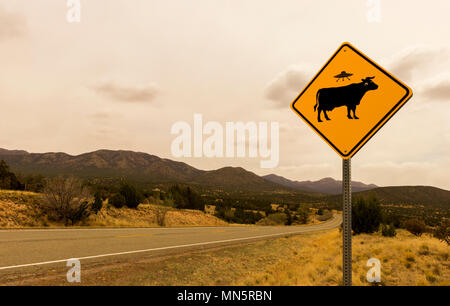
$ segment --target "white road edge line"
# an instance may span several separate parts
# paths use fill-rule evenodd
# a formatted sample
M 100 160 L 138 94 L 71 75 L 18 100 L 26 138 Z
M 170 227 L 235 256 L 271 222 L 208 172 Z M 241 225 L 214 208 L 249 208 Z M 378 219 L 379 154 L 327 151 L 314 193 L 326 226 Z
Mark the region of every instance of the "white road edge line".
M 220 243 L 224 243 L 228 242 L 248 240 L 262 238 L 278 236 L 293 234 L 313 231 L 317 229 L 317 227 L 297 231 L 289 232 L 256 236 L 250 237 L 229 239 L 225 240 L 212 241 L 181 245 L 147 249 L 122 252 L 80 257 L 76 258 L 76 259 L 80 260 L 107 257 L 139 253 L 155 251 L 188 247 Z M 66 262 L 69 260 L 75 258 L 68 258 L 70 259 L 65 259 L 50 261 L 27 264 L 25 264 L 10 266 L 0 267 L 0 270 L 4 270 L 18 268 L 33 266 L 44 265 L 56 263 Z M 335 225 L 334 222 L 339 219 L 336 217 L 328 223 L 320 224 L 318 225 Z M 339 221 L 336 225 L 339 225 Z

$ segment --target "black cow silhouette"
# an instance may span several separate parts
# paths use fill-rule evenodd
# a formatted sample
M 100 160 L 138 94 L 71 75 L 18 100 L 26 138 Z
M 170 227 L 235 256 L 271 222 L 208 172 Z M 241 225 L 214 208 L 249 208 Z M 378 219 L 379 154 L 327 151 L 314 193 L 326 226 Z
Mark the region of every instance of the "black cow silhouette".
M 347 108 L 347 117 L 350 119 L 360 119 L 355 115 L 356 107 L 360 104 L 361 100 L 367 91 L 376 90 L 379 86 L 372 81 L 373 77 L 367 77 L 359 83 L 354 83 L 346 86 L 318 89 L 316 96 L 316 103 L 314 107 L 314 111 L 318 110 L 318 122 L 322 122 L 320 114 L 323 110 L 326 120 L 330 120 L 326 112 L 332 110 L 337 107 L 346 106 Z M 353 118 L 351 115 L 351 110 L 353 113 Z

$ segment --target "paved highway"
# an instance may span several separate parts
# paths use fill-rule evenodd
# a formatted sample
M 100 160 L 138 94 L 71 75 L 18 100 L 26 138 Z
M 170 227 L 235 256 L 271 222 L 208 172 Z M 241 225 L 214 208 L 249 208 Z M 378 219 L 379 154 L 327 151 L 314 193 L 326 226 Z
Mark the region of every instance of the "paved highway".
M 340 225 L 342 217 L 336 216 L 328 221 L 320 224 L 303 226 L 244 226 L 210 227 L 164 228 L 118 228 L 110 229 L 106 228 L 92 229 L 39 229 L 17 230 L 0 230 L 0 273 L 25 267 L 42 266 L 58 263 L 62 263 L 72 258 L 83 260 L 100 260 L 135 254 L 150 253 L 156 255 L 161 255 L 195 249 L 220 246 L 225 245 L 279 237 L 289 235 L 331 229 Z

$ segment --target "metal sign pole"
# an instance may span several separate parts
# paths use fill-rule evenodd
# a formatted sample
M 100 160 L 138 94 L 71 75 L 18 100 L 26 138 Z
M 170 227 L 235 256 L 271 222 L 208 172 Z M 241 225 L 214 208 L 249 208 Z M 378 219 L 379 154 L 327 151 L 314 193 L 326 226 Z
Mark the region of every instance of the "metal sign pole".
M 352 237 L 351 214 L 352 216 L 351 193 L 351 159 L 343 159 L 343 224 L 343 286 L 352 286 L 352 243 L 351 241 Z

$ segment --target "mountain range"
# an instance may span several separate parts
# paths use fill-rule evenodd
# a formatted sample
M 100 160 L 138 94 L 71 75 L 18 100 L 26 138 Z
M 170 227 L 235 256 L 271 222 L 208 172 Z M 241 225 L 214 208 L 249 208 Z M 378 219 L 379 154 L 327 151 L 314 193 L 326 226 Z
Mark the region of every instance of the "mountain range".
M 31 153 L 21 150 L 12 150 L 0 149 L 0 160 L 5 160 L 13 172 L 25 174 L 41 174 L 45 176 L 61 175 L 74 175 L 86 178 L 116 178 L 125 177 L 138 182 L 153 183 L 182 183 L 233 190 L 252 191 L 287 191 L 302 192 L 306 194 L 318 193 L 325 195 L 336 195 L 341 193 L 341 181 L 330 178 L 326 178 L 316 181 L 293 181 L 274 174 L 263 176 L 259 176 L 240 167 L 226 167 L 209 171 L 197 169 L 185 163 L 163 158 L 145 153 L 120 150 L 102 150 L 76 155 L 71 155 L 64 153 Z M 409 202 L 415 199 L 426 200 L 439 194 L 441 200 L 448 204 L 450 197 L 450 191 L 427 186 L 378 187 L 372 184 L 366 184 L 354 181 L 352 185 L 352 192 L 375 192 L 382 198 L 399 202 Z
M 315 181 L 293 181 L 280 176 L 273 174 L 263 176 L 264 180 L 265 179 L 283 186 L 289 187 L 293 189 L 312 192 L 317 192 L 327 194 L 338 194 L 342 193 L 342 181 L 333 179 L 329 177 L 325 178 Z M 379 187 L 373 184 L 365 184 L 361 182 L 356 181 L 352 181 L 352 191 L 355 192 L 370 190 Z
M 211 171 L 199 170 L 185 163 L 162 158 L 142 152 L 105 150 L 100 150 L 75 156 L 64 153 L 29 153 L 25 151 L 0 149 L 0 158 L 6 161 L 12 171 L 24 174 L 41 174 L 45 176 L 61 175 L 74 175 L 85 178 L 92 178 L 96 177 L 109 178 L 125 177 L 134 181 L 149 183 L 185 183 L 226 188 L 252 190 L 274 190 L 285 189 L 285 187 L 272 182 L 240 167 L 226 167 Z

